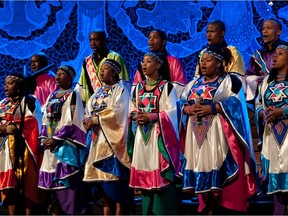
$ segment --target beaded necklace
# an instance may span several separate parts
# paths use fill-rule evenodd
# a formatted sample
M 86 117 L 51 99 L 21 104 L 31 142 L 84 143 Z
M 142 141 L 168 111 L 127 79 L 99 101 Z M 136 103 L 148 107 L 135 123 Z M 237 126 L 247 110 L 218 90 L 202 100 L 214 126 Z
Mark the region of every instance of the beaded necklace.
M 147 77 L 146 82 L 146 83 L 148 86 L 152 86 L 156 85 L 162 80 L 162 76 L 160 76 L 156 81 L 152 82 L 149 81 Z

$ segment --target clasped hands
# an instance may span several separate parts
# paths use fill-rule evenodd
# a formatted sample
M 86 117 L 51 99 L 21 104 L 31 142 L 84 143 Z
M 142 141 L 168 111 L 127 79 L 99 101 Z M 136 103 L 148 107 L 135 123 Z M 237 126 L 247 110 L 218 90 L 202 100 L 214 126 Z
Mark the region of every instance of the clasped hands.
M 212 110 L 211 105 L 206 105 L 194 104 L 192 105 L 186 105 L 184 108 L 184 113 L 188 115 L 193 115 L 201 117 L 204 116 L 211 114 L 212 114 Z
M 266 110 L 261 110 L 259 114 L 259 117 L 264 119 L 264 121 L 268 122 L 266 123 L 270 123 L 275 121 L 283 116 L 282 109 L 283 108 L 277 108 L 273 106 L 269 106 Z
M 47 139 L 43 139 L 41 140 L 42 146 L 44 146 L 45 149 L 50 149 L 48 150 L 52 151 L 54 150 L 56 146 L 55 144 L 55 140 L 54 140 L 51 138 L 45 138 Z
M 137 122 L 138 125 L 145 125 L 149 123 L 150 121 L 150 113 L 141 111 L 139 111 L 135 113 L 133 117 L 133 120 Z

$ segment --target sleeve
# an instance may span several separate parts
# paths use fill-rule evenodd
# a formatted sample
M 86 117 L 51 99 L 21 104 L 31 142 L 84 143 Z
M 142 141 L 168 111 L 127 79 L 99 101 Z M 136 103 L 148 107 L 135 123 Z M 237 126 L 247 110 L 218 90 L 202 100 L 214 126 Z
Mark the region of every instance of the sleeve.
M 180 170 L 180 148 L 178 128 L 177 104 L 177 100 L 178 100 L 177 96 L 176 91 L 172 84 L 168 82 L 165 87 L 162 93 L 159 103 L 159 110 L 160 108 L 159 117 L 159 124 L 164 145 L 165 149 L 169 156 L 171 164 L 172 164 L 175 175 L 178 175 Z
M 237 48 L 233 46 L 229 46 L 227 47 L 231 50 L 232 54 L 232 55 L 234 59 L 230 66 L 228 70 L 230 72 L 237 72 L 243 75 L 245 74 L 246 69 L 245 65 L 244 60 L 241 54 Z

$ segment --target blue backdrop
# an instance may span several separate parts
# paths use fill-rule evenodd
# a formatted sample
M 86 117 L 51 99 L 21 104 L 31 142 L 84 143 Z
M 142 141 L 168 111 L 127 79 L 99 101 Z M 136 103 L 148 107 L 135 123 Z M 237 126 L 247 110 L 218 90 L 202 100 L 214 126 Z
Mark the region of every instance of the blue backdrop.
M 197 59 L 196 54 L 206 42 L 205 33 L 208 22 L 217 19 L 224 21 L 227 27 L 226 39 L 229 44 L 237 46 L 242 54 L 247 66 L 252 52 L 260 47 L 261 38 L 260 33 L 263 20 L 273 17 L 279 19 L 283 25 L 282 39 L 288 40 L 288 1 L 282 1 L 202 1 L 102 1 L 27 1 L 0 1 L 0 8 L 0 98 L 4 97 L 3 85 L 7 74 L 12 71 L 21 73 L 30 70 L 29 61 L 33 54 L 40 51 L 45 52 L 49 57 L 49 61 L 57 66 L 67 64 L 74 66 L 78 73 L 76 79 L 78 79 L 84 57 L 91 53 L 88 37 L 90 31 L 97 28 L 105 29 L 109 38 L 108 47 L 113 50 L 119 52 L 124 58 L 132 80 L 138 64 L 141 60 L 144 52 L 148 50 L 147 39 L 149 33 L 153 28 L 163 29 L 168 35 L 167 49 L 170 53 L 181 58 L 185 66 L 185 71 L 189 81 L 193 75 Z

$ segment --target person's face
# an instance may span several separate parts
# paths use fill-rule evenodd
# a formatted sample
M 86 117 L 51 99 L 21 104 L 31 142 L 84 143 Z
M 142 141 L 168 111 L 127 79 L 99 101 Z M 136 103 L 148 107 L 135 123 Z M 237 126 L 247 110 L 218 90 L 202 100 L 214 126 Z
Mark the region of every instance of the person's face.
M 272 68 L 277 69 L 281 69 L 286 68 L 287 71 L 288 65 L 288 51 L 284 50 L 286 49 L 279 48 L 275 50 L 275 55 L 274 53 L 273 59 Z
M 206 36 L 208 43 L 208 45 L 217 45 L 223 42 L 225 32 L 221 30 L 220 29 L 218 25 L 216 24 L 209 24 L 207 29 L 206 32 Z
M 277 24 L 273 21 L 272 20 L 269 20 L 265 21 L 262 27 L 262 32 L 263 42 L 266 43 L 272 43 L 278 39 L 282 31 L 278 29 L 278 28 Z
M 163 40 L 160 36 L 159 32 L 153 31 L 151 32 L 150 32 L 148 40 L 148 44 L 151 52 L 156 52 L 163 51 L 166 45 L 166 40 Z
M 39 56 L 32 56 L 32 59 L 31 57 L 30 63 L 31 69 L 33 73 L 41 69 L 42 67 L 43 69 L 43 64 L 42 64 L 40 59 Z
M 148 55 L 146 56 L 144 56 L 142 63 L 142 68 L 143 74 L 149 76 L 154 75 L 161 66 L 160 63 L 159 63 L 154 59 Z
M 18 83 L 13 79 L 11 77 L 7 77 L 5 81 L 4 87 L 5 95 L 8 97 L 15 97 L 19 95 L 19 83 Z
M 104 64 L 101 66 L 100 73 L 100 81 L 108 85 L 113 84 L 111 78 L 116 75 L 115 74 L 114 70 L 108 65 L 110 64 Z
M 56 85 L 60 88 L 64 89 L 68 89 L 69 88 L 72 81 L 72 79 L 70 75 L 68 73 L 61 69 L 58 69 L 56 75 L 55 79 Z
M 204 53 L 202 56 L 200 64 L 200 68 L 203 75 L 207 77 L 212 77 L 216 74 L 217 68 L 221 67 L 220 66 L 220 63 L 216 58 L 211 55 L 207 53 Z
M 94 32 L 90 34 L 89 39 L 90 46 L 92 49 L 94 53 L 98 53 L 102 51 L 105 47 L 106 45 L 106 41 L 100 33 L 94 33 Z

